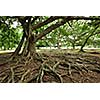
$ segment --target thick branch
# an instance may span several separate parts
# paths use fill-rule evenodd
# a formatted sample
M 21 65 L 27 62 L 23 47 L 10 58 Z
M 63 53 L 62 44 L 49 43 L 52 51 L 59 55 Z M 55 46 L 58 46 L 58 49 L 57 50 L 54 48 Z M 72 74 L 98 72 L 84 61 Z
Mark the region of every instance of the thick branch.
M 62 18 L 62 16 L 51 16 L 51 17 L 44 21 L 45 22 L 40 22 L 32 27 L 32 30 L 34 30 L 41 27 L 42 26 L 43 26 L 47 24 L 56 20 L 57 19 Z
M 65 24 L 67 20 L 62 20 L 61 22 L 57 22 L 57 23 L 52 25 L 39 34 L 38 35 L 35 39 L 35 41 L 33 42 L 35 42 L 40 39 L 44 36 L 49 33 L 53 30 L 60 26 Z
M 41 27 L 45 25 L 58 19 L 67 19 L 68 21 L 73 20 L 100 20 L 100 17 L 92 17 L 78 16 L 51 16 L 51 17 L 44 21 L 45 22 L 40 22 L 32 27 L 32 30 L 34 30 Z
M 63 16 L 63 18 L 65 18 L 69 20 L 69 21 L 72 20 L 100 20 L 100 17 L 91 17 L 79 16 L 68 16 L 70 17 L 66 16 Z

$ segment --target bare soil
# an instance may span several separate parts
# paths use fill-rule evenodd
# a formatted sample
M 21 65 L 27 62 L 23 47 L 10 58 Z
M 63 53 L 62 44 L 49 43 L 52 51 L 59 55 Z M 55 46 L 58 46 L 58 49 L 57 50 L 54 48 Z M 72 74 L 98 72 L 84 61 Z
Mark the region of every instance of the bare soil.
M 31 57 L 23 57 L 19 56 L 14 60 L 9 60 L 9 58 L 11 54 L 0 54 L 0 82 L 3 83 L 99 83 L 100 81 L 100 53 L 95 51 L 84 53 L 73 52 L 69 52 L 66 50 L 43 50 L 39 52 L 38 53 L 38 58 L 33 60 Z

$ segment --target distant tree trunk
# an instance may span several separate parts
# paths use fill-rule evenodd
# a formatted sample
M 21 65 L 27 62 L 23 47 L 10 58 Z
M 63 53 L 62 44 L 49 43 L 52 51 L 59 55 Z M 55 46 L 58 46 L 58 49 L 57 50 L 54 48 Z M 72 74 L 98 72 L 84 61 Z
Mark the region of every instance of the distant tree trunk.
M 75 49 L 75 45 L 73 45 L 73 51 Z
M 57 44 L 57 48 L 60 49 L 61 49 L 61 40 L 60 31 L 58 34 Z
M 73 51 L 75 48 L 75 42 L 72 42 Z
M 80 52 L 84 52 L 84 50 L 83 49 L 88 41 L 88 40 L 93 34 L 93 33 L 89 35 L 85 40 L 80 49 Z
M 61 48 L 59 42 L 57 44 L 57 48 L 60 49 Z
M 83 49 L 88 41 L 89 38 L 94 35 L 98 33 L 95 33 L 95 32 L 99 26 L 97 25 L 90 35 L 86 38 L 83 44 L 80 49 L 80 52 L 84 52 L 84 50 Z

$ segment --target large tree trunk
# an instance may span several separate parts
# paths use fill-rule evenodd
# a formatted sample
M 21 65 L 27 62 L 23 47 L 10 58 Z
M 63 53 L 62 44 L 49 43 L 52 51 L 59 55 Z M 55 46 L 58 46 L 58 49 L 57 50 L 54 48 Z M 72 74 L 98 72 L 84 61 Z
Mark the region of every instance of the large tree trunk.
M 14 52 L 11 56 L 12 59 L 16 57 L 15 56 L 19 55 L 19 53 L 21 49 L 25 39 L 25 34 L 23 34 L 21 41 L 20 41 L 18 46 Z
M 17 56 L 19 53 L 23 56 L 29 56 L 27 55 L 34 56 L 35 58 L 36 52 L 35 45 L 36 43 L 34 41 L 34 34 L 32 34 L 31 21 L 31 19 L 29 19 L 28 22 L 23 24 L 22 22 L 23 30 L 23 35 L 21 40 L 17 48 L 13 54 L 12 56 L 13 58 Z M 21 54 L 20 52 L 21 50 Z
M 28 54 L 31 56 L 35 57 L 36 55 L 36 43 L 34 41 L 32 36 L 31 36 L 28 41 L 28 49 L 27 47 L 28 51 Z
M 31 41 L 31 42 L 28 40 L 27 39 L 23 49 L 22 54 L 22 56 L 27 56 L 25 57 L 29 56 L 32 56 L 34 59 L 36 56 L 36 43 Z
M 26 35 L 26 40 L 22 53 L 24 56 L 30 56 L 35 57 L 36 55 L 36 47 L 35 49 L 36 45 L 35 47 L 36 42 L 34 42 L 34 38 L 35 40 L 34 35 L 33 33 L 32 35 L 32 30 L 30 20 L 29 21 L 26 25 L 27 26 L 22 27 L 24 28 L 24 31 Z
M 21 54 L 24 56 L 26 56 L 28 52 L 28 48 L 27 50 L 28 46 L 28 42 L 25 40 L 24 46 Z
M 27 56 L 32 56 L 35 57 L 36 56 L 36 48 L 35 48 L 36 46 L 35 45 L 37 44 L 34 42 L 32 35 L 31 37 L 26 38 L 26 40 L 25 39 L 23 40 L 23 37 L 20 43 L 21 43 L 15 51 L 13 55 L 13 57 L 16 57 L 19 53 L 21 51 L 20 55 L 24 56 L 25 57 L 26 56 L 27 57 Z M 24 43 L 22 44 L 22 40 Z M 25 38 L 25 37 L 24 37 Z M 22 49 L 22 50 L 21 50 Z

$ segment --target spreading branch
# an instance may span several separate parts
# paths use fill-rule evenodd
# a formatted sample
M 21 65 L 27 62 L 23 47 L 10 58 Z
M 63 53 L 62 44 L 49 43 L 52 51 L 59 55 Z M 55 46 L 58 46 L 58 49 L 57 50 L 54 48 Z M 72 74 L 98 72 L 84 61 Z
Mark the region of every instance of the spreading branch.
M 69 20 L 69 21 L 72 20 L 100 20 L 100 17 L 91 17 L 79 16 L 64 16 L 61 18 L 65 18 Z
M 57 23 L 52 25 L 39 34 L 37 36 L 34 41 L 35 42 L 42 38 L 44 36 L 51 32 L 53 30 L 59 27 L 60 26 L 65 24 L 67 20 L 62 20 L 61 22 L 57 22 Z
M 32 27 L 32 30 L 35 30 L 43 26 L 48 24 L 49 23 L 50 23 L 58 19 L 63 18 L 62 16 L 52 16 L 46 20 L 42 22 L 40 22 Z

